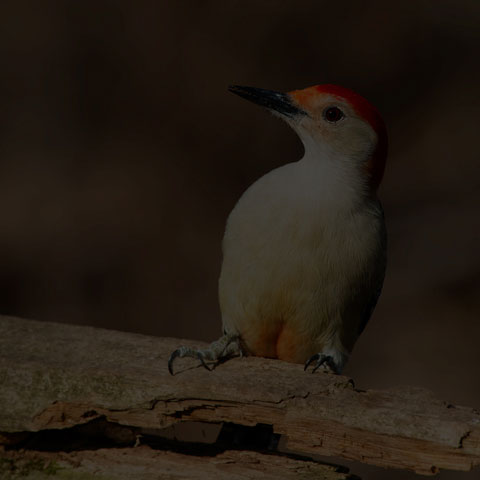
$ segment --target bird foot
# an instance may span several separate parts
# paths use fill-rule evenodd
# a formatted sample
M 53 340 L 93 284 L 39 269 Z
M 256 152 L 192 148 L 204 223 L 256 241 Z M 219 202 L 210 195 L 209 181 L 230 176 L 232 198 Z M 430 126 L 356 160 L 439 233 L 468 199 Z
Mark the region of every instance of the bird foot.
M 319 352 L 310 357 L 306 362 L 304 368 L 305 372 L 309 366 L 314 362 L 314 366 L 311 373 L 313 373 L 322 366 L 325 371 L 329 371 L 336 374 L 339 374 L 341 370 L 341 364 L 337 363 L 333 356 Z
M 168 369 L 171 375 L 174 375 L 173 370 L 173 364 L 176 358 L 190 357 L 198 359 L 203 367 L 210 371 L 219 363 L 223 360 L 236 356 L 243 356 L 244 353 L 240 343 L 240 337 L 236 334 L 225 334 L 219 339 L 213 342 L 205 349 L 200 349 L 183 346 L 173 351 L 168 360 Z M 207 362 L 211 363 L 213 366 L 209 366 Z

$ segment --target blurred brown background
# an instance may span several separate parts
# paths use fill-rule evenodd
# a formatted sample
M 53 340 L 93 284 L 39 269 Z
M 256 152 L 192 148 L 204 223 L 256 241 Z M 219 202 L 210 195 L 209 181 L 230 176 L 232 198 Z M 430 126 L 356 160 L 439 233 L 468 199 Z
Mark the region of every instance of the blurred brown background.
M 386 2 L 266 1 L 4 1 L 0 5 L 0 226 L 0 312 L 38 319 L 79 323 L 156 335 L 212 340 L 221 333 L 216 287 L 221 261 L 221 241 L 226 217 L 243 191 L 263 173 L 303 155 L 300 142 L 285 124 L 227 92 L 227 84 L 249 85 L 285 91 L 328 82 L 352 87 L 377 105 L 389 125 L 390 155 L 381 193 L 389 229 L 389 262 L 384 290 L 372 320 L 357 345 L 346 371 L 361 388 L 385 388 L 405 384 L 427 387 L 449 401 L 480 407 L 480 300 L 479 211 L 480 187 L 478 146 L 480 14 L 479 0 Z

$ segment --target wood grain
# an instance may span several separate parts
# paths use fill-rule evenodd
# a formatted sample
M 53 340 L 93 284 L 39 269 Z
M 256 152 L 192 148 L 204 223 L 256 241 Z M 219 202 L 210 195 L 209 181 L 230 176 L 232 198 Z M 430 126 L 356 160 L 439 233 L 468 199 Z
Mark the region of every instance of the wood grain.
M 304 454 L 338 456 L 380 466 L 408 469 L 424 474 L 434 474 L 440 469 L 469 470 L 480 464 L 480 414 L 474 409 L 447 404 L 426 390 L 412 387 L 385 391 L 358 391 L 349 378 L 319 372 L 314 375 L 303 373 L 303 366 L 259 358 L 237 358 L 220 365 L 212 373 L 196 366 L 196 361 L 184 359 L 176 364 L 177 375 L 168 375 L 166 363 L 169 353 L 181 344 L 194 345 L 191 341 L 152 337 L 80 326 L 31 321 L 8 317 L 0 317 L 0 431 L 9 438 L 12 433 L 68 428 L 103 417 L 113 423 L 143 429 L 163 429 L 179 422 L 198 421 L 213 423 L 228 422 L 244 426 L 271 425 L 274 433 L 284 435 L 287 449 Z

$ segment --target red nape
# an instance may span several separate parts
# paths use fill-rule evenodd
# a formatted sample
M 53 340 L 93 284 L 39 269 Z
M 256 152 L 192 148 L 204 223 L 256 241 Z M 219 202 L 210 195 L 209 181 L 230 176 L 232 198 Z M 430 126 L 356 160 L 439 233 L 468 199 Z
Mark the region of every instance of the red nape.
M 384 121 L 376 107 L 360 95 L 348 88 L 332 84 L 323 84 L 315 87 L 318 92 L 332 95 L 346 100 L 354 109 L 358 115 L 368 122 L 377 134 L 378 138 L 378 142 L 376 150 L 373 154 L 367 166 L 371 179 L 372 186 L 375 188 L 380 184 L 383 176 L 388 146 L 387 130 Z

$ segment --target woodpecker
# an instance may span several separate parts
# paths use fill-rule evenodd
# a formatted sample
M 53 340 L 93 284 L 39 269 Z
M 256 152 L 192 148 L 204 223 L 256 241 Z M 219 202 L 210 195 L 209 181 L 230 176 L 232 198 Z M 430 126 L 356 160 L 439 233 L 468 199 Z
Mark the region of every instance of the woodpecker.
M 173 374 L 173 363 L 176 357 L 196 357 L 209 370 L 209 362 L 217 362 L 225 357 L 245 354 L 279 359 L 304 365 L 305 371 L 312 364 L 312 373 L 319 368 L 340 374 L 356 341 L 368 322 L 382 289 L 386 264 L 386 232 L 383 210 L 376 193 L 382 179 L 387 153 L 387 136 L 385 124 L 376 108 L 364 98 L 351 90 L 340 86 L 327 84 L 284 93 L 252 87 L 230 86 L 230 91 L 269 110 L 284 120 L 298 135 L 304 146 L 304 155 L 300 160 L 281 166 L 263 176 L 247 189 L 228 216 L 223 243 L 223 261 L 219 282 L 219 295 L 224 335 L 205 349 L 181 347 L 173 352 L 168 363 L 169 372 Z

